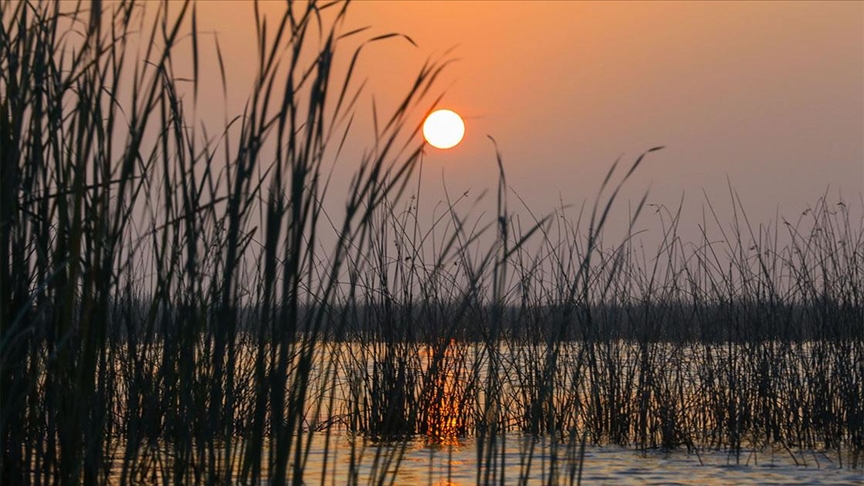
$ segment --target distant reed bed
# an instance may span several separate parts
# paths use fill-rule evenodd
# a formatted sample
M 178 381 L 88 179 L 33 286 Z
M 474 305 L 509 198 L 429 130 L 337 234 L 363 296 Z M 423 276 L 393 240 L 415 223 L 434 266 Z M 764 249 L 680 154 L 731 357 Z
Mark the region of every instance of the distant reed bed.
M 313 466 L 321 477 L 335 470 L 326 453 L 342 435 L 377 440 L 372 459 L 350 449 L 348 483 L 392 481 L 404 455 L 401 439 L 421 437 L 442 445 L 468 437 L 477 441 L 477 483 L 503 482 L 508 434 L 544 435 L 557 441 L 560 460 L 533 462 L 534 448 L 520 449 L 522 479 L 532 467 L 548 468 L 554 481 L 578 483 L 581 452 L 587 443 L 690 450 L 780 447 L 794 458 L 799 450 L 828 450 L 855 466 L 864 447 L 864 225 L 842 201 L 821 200 L 797 220 L 753 226 L 733 195 L 734 221 L 721 222 L 707 201 L 701 241 L 685 242 L 678 236 L 681 208 L 651 208 L 643 198 L 632 213 L 631 230 L 640 216 L 658 218 L 663 242 L 649 255 L 633 235 L 611 245 L 602 237 L 619 190 L 653 148 L 622 169 L 614 164 L 591 204 L 524 220 L 508 207 L 508 186 L 501 156 L 495 215 L 475 224 L 458 199 L 447 199 L 445 211 L 427 225 L 408 197 L 424 155 L 411 115 L 434 106 L 433 84 L 446 63 L 428 62 L 392 114 L 377 120 L 375 144 L 362 154 L 342 153 L 364 83 L 353 77 L 362 50 L 385 35 L 355 42 L 366 33 L 340 31 L 348 4 L 291 3 L 281 18 L 255 17 L 258 69 L 244 112 L 227 117 L 217 133 L 194 119 L 203 46 L 194 3 L 92 2 L 86 5 L 3 0 L 0 30 L 0 247 L 0 392 L 3 483 L 302 483 Z M 329 163 L 350 157 L 355 171 L 340 214 L 327 213 Z M 334 60 L 347 43 L 347 72 L 334 73 Z M 226 62 L 214 44 L 224 92 Z M 321 448 L 325 460 L 309 460 Z

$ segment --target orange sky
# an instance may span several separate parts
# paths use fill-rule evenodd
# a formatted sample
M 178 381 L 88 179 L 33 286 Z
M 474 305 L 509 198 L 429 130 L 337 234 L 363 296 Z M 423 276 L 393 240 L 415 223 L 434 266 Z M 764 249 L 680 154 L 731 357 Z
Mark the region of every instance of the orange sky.
M 439 87 L 447 90 L 442 105 L 460 112 L 466 119 L 467 133 L 463 145 L 446 152 L 431 150 L 426 159 L 424 189 L 432 199 L 439 197 L 442 177 L 454 193 L 496 187 L 495 151 L 485 135 L 495 136 L 504 157 L 510 184 L 538 213 L 547 212 L 561 200 L 569 204 L 592 198 L 607 168 L 621 154 L 627 162 L 654 145 L 666 145 L 635 177 L 626 196 L 636 198 L 651 185 L 651 202 L 675 206 L 683 193 L 695 217 L 700 215 L 704 189 L 718 206 L 728 206 L 727 175 L 755 221 L 767 221 L 777 209 L 793 218 L 829 187 L 859 208 L 864 186 L 864 2 L 670 3 L 359 1 L 351 6 L 348 28 L 371 25 L 370 35 L 401 31 L 417 41 L 418 47 L 397 40 L 377 44 L 364 52 L 365 74 L 379 107 L 396 103 L 424 61 L 455 47 L 452 56 L 460 59 L 449 68 Z M 232 92 L 243 99 L 248 90 L 242 79 L 254 65 L 251 9 L 246 3 L 201 3 L 199 25 L 217 29 L 232 71 Z M 263 4 L 264 11 L 281 9 L 281 1 Z

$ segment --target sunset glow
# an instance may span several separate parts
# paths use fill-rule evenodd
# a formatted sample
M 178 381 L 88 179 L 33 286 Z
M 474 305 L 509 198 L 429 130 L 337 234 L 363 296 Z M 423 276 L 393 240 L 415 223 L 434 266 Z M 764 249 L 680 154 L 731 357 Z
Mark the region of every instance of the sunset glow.
M 209 1 L 0 0 L 0 484 L 407 484 L 740 484 L 861 484 L 864 459 L 864 109 L 864 2 L 700 2 L 351 0 Z
M 431 145 L 439 149 L 449 149 L 459 144 L 464 136 L 465 130 L 465 125 L 461 117 L 456 113 L 450 110 L 438 110 L 429 115 L 424 123 L 423 132 L 425 140 Z

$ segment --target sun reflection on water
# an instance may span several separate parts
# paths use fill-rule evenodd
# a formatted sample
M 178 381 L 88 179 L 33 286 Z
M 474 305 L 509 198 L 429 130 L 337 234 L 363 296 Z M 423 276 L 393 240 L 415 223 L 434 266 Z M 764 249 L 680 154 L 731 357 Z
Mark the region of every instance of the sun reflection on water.
M 464 390 L 460 379 L 463 364 L 460 359 L 458 344 L 454 338 L 443 347 L 443 352 L 430 347 L 426 353 L 430 368 L 435 371 L 430 373 L 430 386 L 427 393 L 427 408 L 425 436 L 428 445 L 447 446 L 455 446 L 460 444 L 466 433 L 465 412 L 463 405 Z

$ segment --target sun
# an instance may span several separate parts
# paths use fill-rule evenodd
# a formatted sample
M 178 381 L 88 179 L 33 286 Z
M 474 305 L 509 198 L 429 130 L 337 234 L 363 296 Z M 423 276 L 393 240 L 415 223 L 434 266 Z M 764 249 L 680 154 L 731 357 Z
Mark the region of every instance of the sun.
M 461 117 L 456 113 L 450 110 L 442 109 L 431 113 L 426 119 L 423 126 L 423 135 L 427 142 L 434 147 L 440 149 L 449 149 L 459 144 L 463 137 L 465 132 L 465 125 Z

